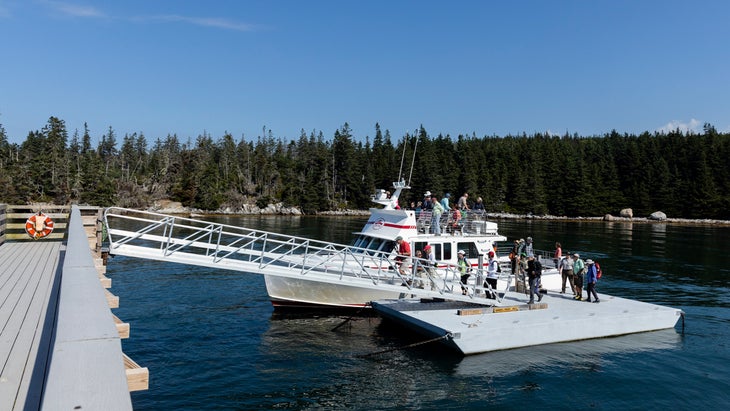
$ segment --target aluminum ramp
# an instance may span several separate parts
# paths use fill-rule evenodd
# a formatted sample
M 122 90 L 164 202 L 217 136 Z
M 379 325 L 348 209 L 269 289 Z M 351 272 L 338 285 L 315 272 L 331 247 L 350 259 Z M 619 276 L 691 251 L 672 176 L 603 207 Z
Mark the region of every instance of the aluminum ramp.
M 472 302 L 488 305 L 498 305 L 498 301 L 485 298 L 483 288 L 473 283 L 467 286 L 468 294 L 462 296 L 458 268 L 448 264 L 439 264 L 435 291 L 413 287 L 415 280 L 412 276 L 403 276 L 394 268 L 397 255 L 328 242 L 158 213 L 113 207 L 105 209 L 104 218 L 108 238 L 110 254 L 141 258 L 274 276 L 294 278 L 305 278 L 310 281 L 391 291 L 412 297 L 437 298 Z

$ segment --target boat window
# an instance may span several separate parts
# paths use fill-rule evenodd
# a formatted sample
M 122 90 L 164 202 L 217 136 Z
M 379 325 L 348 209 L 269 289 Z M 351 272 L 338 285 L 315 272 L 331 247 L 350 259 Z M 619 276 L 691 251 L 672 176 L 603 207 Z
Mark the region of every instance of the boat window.
M 415 251 L 423 251 L 423 248 L 429 243 L 425 242 L 415 242 L 414 244 L 414 248 L 413 252 L 415 256 Z
M 353 246 L 357 248 L 365 248 L 367 245 L 367 241 L 368 241 L 367 237 L 363 236 L 358 236 L 353 243 Z
M 367 248 L 371 250 L 380 250 L 381 247 L 384 241 L 381 239 L 377 238 L 373 238 Z
M 443 255 L 440 259 L 437 255 L 437 259 L 442 260 L 451 260 L 452 258 L 452 248 L 450 243 L 444 243 L 443 246 Z
M 463 250 L 466 252 L 466 257 L 471 259 L 474 258 L 478 258 L 479 254 L 479 251 L 476 245 L 472 242 L 458 242 L 457 245 L 458 249 Z

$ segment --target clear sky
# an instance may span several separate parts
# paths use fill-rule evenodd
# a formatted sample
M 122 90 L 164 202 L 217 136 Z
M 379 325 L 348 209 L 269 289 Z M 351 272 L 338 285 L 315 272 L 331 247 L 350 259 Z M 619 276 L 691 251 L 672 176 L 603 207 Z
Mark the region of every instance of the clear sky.
M 708 122 L 721 131 L 730 132 L 730 1 L 619 0 L 411 1 L 385 0 L 339 1 L 27 0 L 0 0 L 0 120 L 11 142 L 22 142 L 30 131 L 42 129 L 52 115 L 65 121 L 70 136 L 87 122 L 94 142 L 112 126 L 119 142 L 124 134 L 143 133 L 150 142 L 174 133 L 183 141 L 206 132 L 216 140 L 228 131 L 236 138 L 256 139 L 266 126 L 276 138 L 297 139 L 301 132 L 322 131 L 327 140 L 347 121 L 356 138 L 373 137 L 375 122 L 397 139 L 423 125 L 430 135 L 499 135 L 541 132 L 598 135 L 612 131 L 638 133 L 672 128 L 699 130 Z

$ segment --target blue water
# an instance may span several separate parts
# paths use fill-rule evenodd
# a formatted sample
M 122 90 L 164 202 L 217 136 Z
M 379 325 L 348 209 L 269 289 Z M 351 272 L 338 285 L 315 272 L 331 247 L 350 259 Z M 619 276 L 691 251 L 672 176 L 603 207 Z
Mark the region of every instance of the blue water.
M 438 345 L 424 345 L 407 349 L 395 349 L 424 339 L 416 335 L 407 335 L 377 318 L 360 317 L 333 331 L 345 317 L 319 315 L 283 316 L 273 313 L 261 276 L 120 257 L 110 259 L 107 275 L 113 280 L 111 292 L 120 297 L 120 307 L 113 312 L 131 326 L 131 337 L 123 342 L 123 349 L 133 359 L 150 370 L 150 390 L 132 393 L 133 406 L 138 410 L 366 409 L 371 410 L 435 409 L 463 410 L 484 409 L 718 409 L 730 404 L 730 300 L 728 258 L 729 228 L 639 224 L 500 221 L 500 232 L 511 238 L 534 236 L 537 248 L 550 249 L 556 240 L 566 249 L 599 260 L 605 273 L 598 287 L 600 292 L 681 308 L 686 314 L 683 333 L 681 321 L 675 329 L 613 338 L 540 346 L 465 357 L 458 356 Z M 344 242 L 365 223 L 365 218 L 309 217 L 220 218 L 219 221 L 290 234 Z M 367 357 L 361 356 L 388 349 L 396 350 Z

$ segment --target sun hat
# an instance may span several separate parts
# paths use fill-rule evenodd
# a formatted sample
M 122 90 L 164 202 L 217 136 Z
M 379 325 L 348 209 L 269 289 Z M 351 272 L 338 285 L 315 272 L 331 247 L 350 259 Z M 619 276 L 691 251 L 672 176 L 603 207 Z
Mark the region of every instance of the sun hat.
M 397 236 L 395 239 L 395 241 L 403 240 L 403 237 L 401 236 Z
M 580 258 L 580 255 L 578 253 L 574 253 L 573 256 L 573 257 Z
M 586 264 L 592 264 L 595 262 L 591 259 L 587 259 L 586 262 Z
M 458 250 L 457 254 L 464 254 L 465 256 L 465 251 L 463 250 Z

